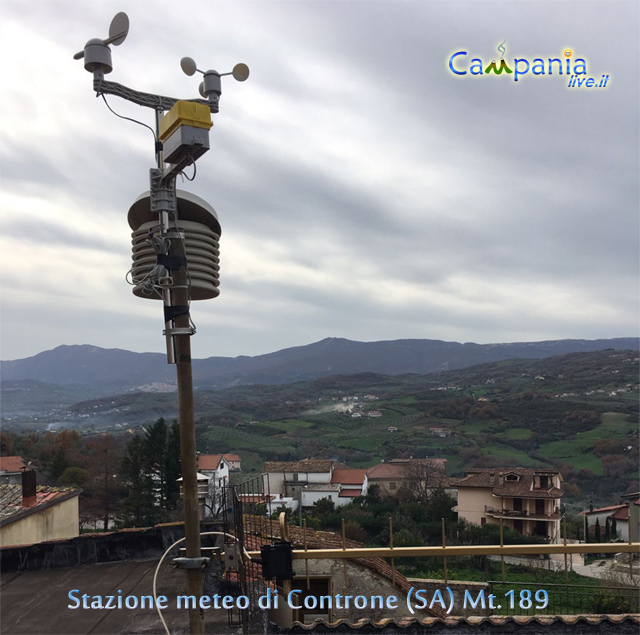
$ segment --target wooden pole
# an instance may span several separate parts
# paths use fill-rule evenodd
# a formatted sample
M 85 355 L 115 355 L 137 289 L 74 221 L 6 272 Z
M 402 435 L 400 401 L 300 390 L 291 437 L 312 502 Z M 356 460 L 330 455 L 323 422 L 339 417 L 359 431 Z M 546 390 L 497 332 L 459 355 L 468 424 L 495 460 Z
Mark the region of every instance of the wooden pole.
M 198 502 L 197 467 L 194 415 L 194 401 L 190 334 L 174 335 L 177 375 L 182 473 L 186 546 L 186 558 L 197 558 L 201 556 L 200 524 L 200 514 Z M 173 272 L 174 287 L 172 291 L 172 306 L 187 306 L 189 302 L 187 266 L 183 266 L 178 270 Z M 203 578 L 201 569 L 187 569 L 188 594 L 201 598 L 203 591 Z M 201 608 L 189 608 L 190 634 L 197 635 L 204 635 L 204 622 Z M 171 240 L 170 255 L 185 256 L 184 241 L 174 236 Z M 188 329 L 190 325 L 189 314 L 177 316 L 174 321 L 176 329 Z
M 393 550 L 393 526 L 392 517 L 389 517 L 389 539 L 390 549 Z M 395 577 L 395 559 L 391 556 L 392 578 L 392 584 L 395 589 L 396 584 Z
M 505 570 L 504 557 L 501 552 L 500 558 L 501 560 L 501 570 L 502 582 L 505 582 Z M 503 519 L 501 516 L 500 523 L 500 547 L 502 548 L 504 547 L 503 532 Z
M 442 532 L 442 545 L 443 549 L 446 548 L 446 534 L 445 521 L 444 517 L 441 518 Z M 447 558 L 445 555 L 443 558 L 443 567 L 444 579 L 445 585 L 447 582 Z

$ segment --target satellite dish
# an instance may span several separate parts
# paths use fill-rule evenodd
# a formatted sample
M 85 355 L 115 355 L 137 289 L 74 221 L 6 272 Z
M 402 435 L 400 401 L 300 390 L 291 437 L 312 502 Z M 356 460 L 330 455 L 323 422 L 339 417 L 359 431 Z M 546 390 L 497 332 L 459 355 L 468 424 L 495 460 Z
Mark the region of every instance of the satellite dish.
M 202 97 L 206 99 L 207 97 L 206 93 L 204 91 L 204 82 L 201 82 L 199 85 L 199 92 Z
M 240 64 L 235 65 L 232 72 L 233 78 L 240 82 L 245 81 L 249 76 L 250 73 L 249 68 L 246 64 L 242 63 L 238 63 Z
M 183 57 L 180 62 L 180 65 L 183 71 L 186 75 L 190 76 L 194 75 L 197 69 L 196 62 L 192 58 L 188 57 Z
M 118 46 L 124 42 L 128 34 L 129 28 L 129 19 L 126 13 L 120 12 L 115 15 L 110 25 L 109 32 L 109 38 L 105 40 L 105 44 L 113 44 L 114 46 Z

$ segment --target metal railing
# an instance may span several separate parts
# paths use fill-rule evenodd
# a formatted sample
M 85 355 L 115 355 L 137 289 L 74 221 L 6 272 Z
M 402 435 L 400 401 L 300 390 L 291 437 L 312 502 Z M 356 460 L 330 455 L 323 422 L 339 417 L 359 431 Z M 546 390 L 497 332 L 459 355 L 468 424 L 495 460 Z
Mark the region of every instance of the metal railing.
M 501 599 L 499 606 L 491 610 L 492 615 L 569 615 L 592 614 L 640 614 L 640 594 L 637 586 L 613 586 L 564 584 L 537 582 L 488 581 L 490 593 Z
M 306 522 L 294 531 L 292 558 L 303 561 L 308 588 L 313 560 L 342 560 L 344 564 L 345 588 L 348 587 L 347 560 L 363 562 L 385 559 L 393 588 L 400 579 L 409 582 L 395 567 L 401 558 L 441 559 L 444 584 L 466 584 L 450 577 L 458 558 L 498 556 L 500 561 L 500 580 L 491 580 L 488 567 L 485 579 L 490 593 L 504 600 L 473 614 L 522 615 L 558 615 L 640 613 L 638 586 L 640 578 L 633 568 L 633 555 L 629 560 L 629 570 L 617 579 L 603 581 L 593 580 L 591 584 L 575 584 L 576 577 L 570 577 L 570 554 L 607 553 L 640 554 L 640 543 L 568 543 L 564 522 L 562 542 L 550 544 L 504 544 L 503 525 L 501 521 L 499 534 L 500 544 L 486 545 L 459 545 L 447 543 L 444 518 L 442 521 L 442 544 L 437 546 L 393 547 L 393 520 L 389 518 L 389 547 L 363 547 L 345 539 L 344 520 L 342 524 L 342 548 L 310 548 L 308 542 L 316 546 L 323 544 L 315 532 L 307 529 Z M 264 593 L 266 588 L 260 563 L 260 546 L 280 540 L 289 541 L 289 530 L 284 512 L 274 521 L 266 513 L 272 511 L 268 503 L 272 498 L 265 474 L 239 485 L 228 488 L 225 510 L 225 530 L 237 536 L 245 557 L 235 575 L 240 593 L 255 598 Z M 507 568 L 505 559 L 509 556 L 542 557 L 564 553 L 564 566 L 558 561 L 559 571 L 546 583 L 538 569 L 531 581 L 510 581 L 509 577 L 518 577 L 518 569 Z M 230 614 L 230 625 L 247 623 L 257 605 L 253 600 L 249 610 L 235 617 Z M 564 583 L 560 583 L 557 574 L 564 570 Z M 333 534 L 332 544 L 339 537 Z

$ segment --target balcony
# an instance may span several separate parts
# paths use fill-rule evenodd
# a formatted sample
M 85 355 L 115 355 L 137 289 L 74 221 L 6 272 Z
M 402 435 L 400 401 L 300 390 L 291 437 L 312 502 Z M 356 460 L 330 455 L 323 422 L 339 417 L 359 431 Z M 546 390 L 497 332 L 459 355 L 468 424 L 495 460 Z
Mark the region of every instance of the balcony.
M 497 518 L 523 519 L 551 521 L 559 520 L 561 516 L 559 508 L 556 507 L 551 514 L 544 513 L 540 513 L 533 511 L 523 510 L 499 509 L 485 505 L 485 513 Z

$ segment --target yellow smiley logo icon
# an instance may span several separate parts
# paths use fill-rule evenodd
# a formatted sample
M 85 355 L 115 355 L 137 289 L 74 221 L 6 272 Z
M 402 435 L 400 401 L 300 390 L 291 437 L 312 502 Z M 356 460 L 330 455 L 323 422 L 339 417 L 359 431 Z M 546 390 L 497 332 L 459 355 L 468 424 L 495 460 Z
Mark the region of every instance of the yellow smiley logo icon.
M 572 53 L 573 52 L 569 49 L 564 50 L 564 52 L 565 57 L 571 57 Z

